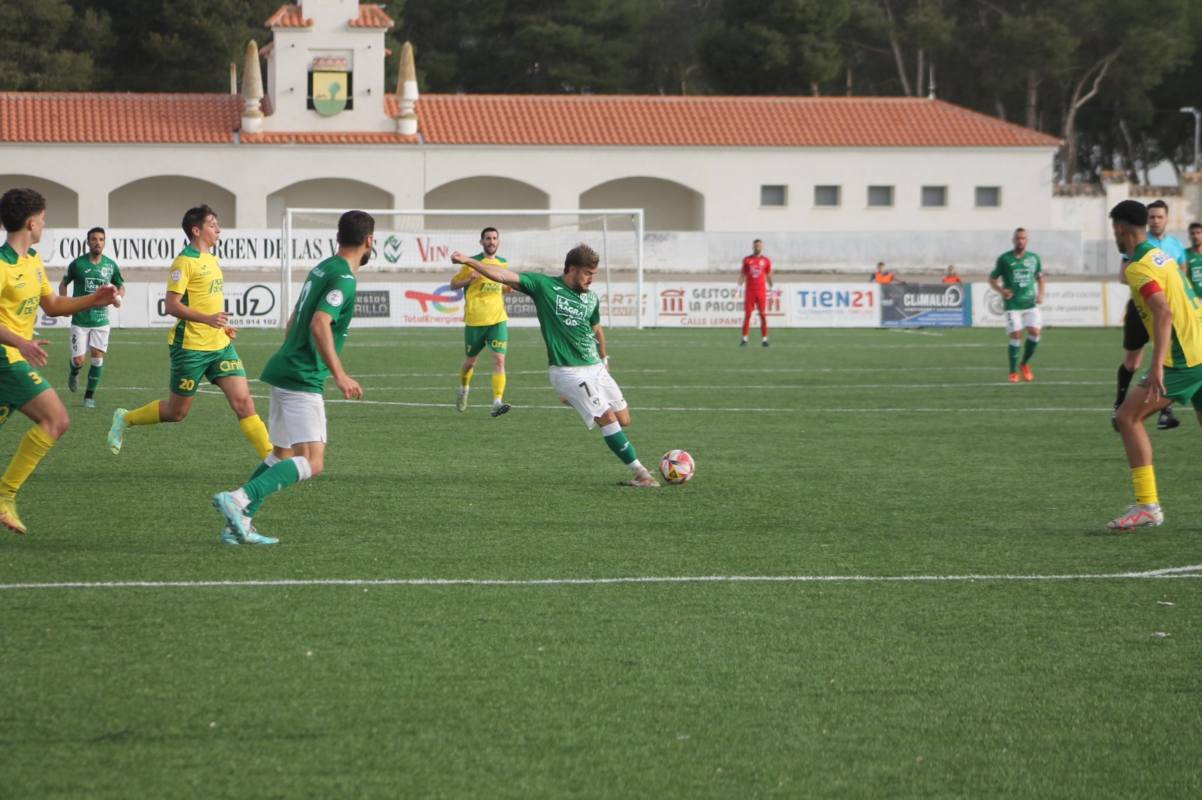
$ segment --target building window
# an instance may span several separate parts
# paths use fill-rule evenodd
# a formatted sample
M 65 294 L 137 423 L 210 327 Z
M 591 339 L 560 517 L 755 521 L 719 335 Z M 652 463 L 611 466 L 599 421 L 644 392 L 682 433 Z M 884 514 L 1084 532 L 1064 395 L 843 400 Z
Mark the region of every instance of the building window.
M 1000 207 L 1001 203 L 1001 188 L 996 186 L 978 186 L 975 190 L 975 203 L 977 207 Z
M 947 204 L 947 186 L 923 186 L 921 190 L 921 205 L 924 207 L 945 207 Z
M 814 207 L 839 207 L 841 200 L 841 187 L 837 185 L 818 185 L 814 187 Z
M 787 205 L 787 187 L 783 185 L 761 185 L 761 199 L 760 203 L 762 207 L 783 207 Z
M 867 192 L 867 203 L 869 207 L 892 207 L 894 204 L 894 186 L 869 186 Z

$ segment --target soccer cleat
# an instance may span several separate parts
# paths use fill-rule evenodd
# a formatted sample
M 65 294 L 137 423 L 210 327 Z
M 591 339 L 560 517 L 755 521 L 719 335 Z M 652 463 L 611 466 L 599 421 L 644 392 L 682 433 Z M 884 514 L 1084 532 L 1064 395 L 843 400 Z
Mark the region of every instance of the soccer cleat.
M 25 534 L 27 530 L 24 524 L 18 516 L 15 505 L 15 500 L 10 499 L 6 500 L 0 500 L 0 524 L 17 534 Z
M 1028 364 L 1022 364 L 1020 368 L 1022 379 L 1031 383 L 1034 379 L 1034 375 Z
M 241 541 L 248 541 L 248 536 L 251 526 L 250 518 L 244 515 L 243 511 L 230 492 L 220 492 L 212 497 L 212 504 L 226 520 L 229 528 Z
M 1167 430 L 1175 428 L 1180 425 L 1180 420 L 1176 418 L 1172 411 L 1172 407 L 1168 406 L 1160 411 L 1156 426 L 1158 430 Z
M 107 439 L 108 446 L 113 454 L 119 454 L 122 448 L 123 442 L 123 437 L 125 430 L 128 426 L 124 419 L 127 410 L 123 408 L 117 408 L 114 412 L 112 425 L 108 434 Z
M 748 340 L 743 338 L 740 342 L 740 347 L 747 347 L 748 345 Z
M 643 470 L 632 478 L 622 484 L 634 487 L 658 488 L 660 484 L 647 470 Z
M 503 403 L 494 403 L 489 415 L 492 417 L 498 417 L 506 413 L 511 410 L 511 404 Z
M 1015 372 L 1009 374 L 1008 379 L 1008 383 L 1016 384 L 1020 382 L 1020 377 L 1019 373 Z
M 252 523 L 249 528 L 245 539 L 240 540 L 229 526 L 224 528 L 221 535 L 221 540 L 224 544 L 231 545 L 238 545 L 244 543 L 264 545 L 273 545 L 280 541 L 276 538 L 265 536 L 257 532 Z
M 94 398 L 85 398 L 83 404 L 85 408 L 93 409 L 96 408 L 96 403 Z
M 79 372 L 76 370 L 70 370 L 67 383 L 69 391 L 76 392 L 78 388 L 78 378 Z
M 1128 507 L 1124 514 L 1107 523 L 1107 528 L 1111 530 L 1126 531 L 1141 527 L 1153 527 L 1160 526 L 1164 521 L 1164 515 L 1159 504 L 1134 504 Z
M 469 389 L 466 387 L 461 387 L 458 392 L 456 403 L 456 409 L 460 412 L 466 412 Z
M 1111 423 L 1113 428 L 1115 432 L 1119 432 L 1119 424 L 1117 420 L 1117 414 L 1118 408 L 1116 407 L 1112 412 L 1111 419 Z
M 762 346 L 766 348 L 769 347 L 769 341 L 765 338 L 762 342 Z

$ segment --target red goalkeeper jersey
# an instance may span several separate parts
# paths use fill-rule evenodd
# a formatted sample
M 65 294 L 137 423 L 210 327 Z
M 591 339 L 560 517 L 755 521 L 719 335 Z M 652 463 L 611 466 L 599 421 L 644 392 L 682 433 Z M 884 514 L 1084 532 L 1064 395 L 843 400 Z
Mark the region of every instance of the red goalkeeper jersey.
M 744 258 L 742 265 L 742 271 L 746 284 L 746 293 L 751 294 L 760 294 L 766 292 L 766 280 L 771 271 L 772 267 L 770 259 L 764 256 L 751 255 Z

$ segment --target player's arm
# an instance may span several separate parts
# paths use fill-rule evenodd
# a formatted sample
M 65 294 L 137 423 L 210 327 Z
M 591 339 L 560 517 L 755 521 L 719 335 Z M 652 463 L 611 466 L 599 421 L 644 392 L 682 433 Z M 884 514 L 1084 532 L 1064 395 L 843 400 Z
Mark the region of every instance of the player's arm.
M 125 296 L 126 291 L 123 277 L 114 263 L 113 274 L 110 283 L 118 287 L 118 294 L 121 298 Z
M 604 363 L 608 364 L 608 359 L 606 342 L 604 332 L 602 325 L 600 323 L 593 325 L 592 329 L 597 345 L 597 353 Z
M 182 302 L 183 294 L 169 291 L 166 293 L 165 310 L 167 314 L 181 320 L 195 322 L 208 325 L 215 328 L 227 328 L 228 316 L 224 311 L 217 314 L 205 314 L 191 308 Z
M 359 383 L 349 376 L 345 371 L 336 350 L 332 331 L 333 317 L 326 311 L 318 310 L 313 313 L 309 328 L 310 334 L 316 350 L 330 371 L 339 389 L 345 399 L 362 399 L 363 391 Z
M 466 275 L 463 270 L 453 277 L 449 285 L 451 289 L 461 289 L 465 288 L 473 282 L 479 279 L 478 275 L 469 271 Z
M 0 325 L 0 343 L 15 348 L 26 360 L 29 364 L 35 367 L 41 367 L 47 363 L 48 357 L 42 346 L 48 344 L 48 340 L 32 340 L 26 339 L 3 325 Z
M 68 291 L 68 287 L 73 280 L 70 267 L 68 269 L 64 274 L 59 285 L 59 295 L 63 296 L 67 296 Z
M 507 268 L 489 264 L 484 264 L 464 255 L 460 251 L 456 251 L 451 254 L 452 263 L 465 265 L 488 278 L 515 289 L 520 289 L 520 276 L 515 272 Z
M 766 274 L 765 272 L 768 287 L 772 288 L 774 287 L 772 275 L 772 266 L 770 260 L 767 265 Z
M 1037 291 L 1036 304 L 1041 306 L 1044 302 L 1046 287 L 1045 280 L 1042 272 L 1037 274 Z
M 50 289 L 49 284 L 45 284 L 47 293 L 41 295 L 40 304 L 43 311 L 50 316 L 68 316 L 94 308 L 113 305 L 117 296 L 117 288 L 110 284 L 101 287 L 92 294 L 79 297 L 67 297 L 60 295 L 55 295 Z
M 1004 298 L 1009 299 L 1013 296 L 1013 292 L 1009 289 L 1005 288 L 1000 279 L 995 275 L 991 274 L 988 281 L 990 286 Z

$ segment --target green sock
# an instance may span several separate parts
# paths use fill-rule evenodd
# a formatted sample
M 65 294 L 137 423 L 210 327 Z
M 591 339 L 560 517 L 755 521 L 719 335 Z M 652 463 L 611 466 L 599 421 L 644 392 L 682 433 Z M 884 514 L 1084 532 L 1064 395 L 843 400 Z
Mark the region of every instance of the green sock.
M 1014 344 L 1012 339 L 1011 343 L 1008 347 L 1009 363 L 1011 373 L 1016 373 L 1018 369 L 1019 356 L 1022 348 L 1019 346 Z
M 1029 362 L 1033 355 L 1039 342 L 1038 338 L 1028 336 L 1026 340 L 1022 359 L 1022 363 L 1025 364 Z
M 103 366 L 91 365 L 87 375 L 87 385 L 86 390 L 89 397 L 94 393 L 100 382 L 102 374 Z
M 610 435 L 604 436 L 604 440 L 614 454 L 625 464 L 630 464 L 637 460 L 637 455 L 634 447 L 629 441 L 625 433 L 620 429 L 615 433 Z
M 248 481 L 252 481 L 267 471 L 271 467 L 264 461 L 259 462 Z M 262 499 L 253 501 L 245 510 L 246 516 L 253 517 L 258 510 L 262 503 Z
M 70 362 L 69 367 L 69 373 L 71 377 L 77 376 L 81 370 L 81 366 L 74 364 L 74 362 Z
M 257 508 L 268 495 L 300 482 L 300 472 L 294 459 L 286 459 L 266 469 L 246 483 L 242 488 L 251 502 L 246 509 Z

